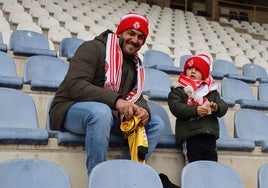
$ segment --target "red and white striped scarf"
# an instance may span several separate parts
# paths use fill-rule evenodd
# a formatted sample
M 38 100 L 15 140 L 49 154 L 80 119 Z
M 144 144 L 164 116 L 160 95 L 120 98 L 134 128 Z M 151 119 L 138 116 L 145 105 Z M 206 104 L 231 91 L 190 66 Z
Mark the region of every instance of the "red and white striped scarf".
M 122 69 L 123 59 L 123 55 L 119 44 L 119 40 L 116 34 L 109 34 L 108 36 L 106 48 L 105 70 L 105 74 L 106 80 L 104 85 L 104 89 L 115 92 L 118 92 L 120 85 L 121 81 Z M 134 59 L 135 65 L 137 72 L 137 82 L 134 88 L 130 91 L 126 97 L 126 100 L 135 103 L 141 95 L 142 93 L 143 85 L 145 77 L 145 74 L 144 69 L 140 63 L 137 54 L 135 54 Z
M 206 95 L 211 92 L 217 89 L 217 86 L 215 81 L 212 76 L 209 76 L 207 79 L 203 80 L 194 80 L 186 76 L 185 74 L 181 73 L 178 79 L 178 84 L 184 88 L 184 90 L 188 96 L 187 103 L 189 105 L 202 105 L 209 101 L 205 97 Z

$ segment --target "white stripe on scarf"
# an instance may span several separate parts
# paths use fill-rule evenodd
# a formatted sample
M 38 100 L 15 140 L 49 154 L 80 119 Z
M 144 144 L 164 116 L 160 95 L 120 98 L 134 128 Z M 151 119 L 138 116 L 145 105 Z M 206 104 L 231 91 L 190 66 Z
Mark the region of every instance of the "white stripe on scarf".
M 119 40 L 116 34 L 111 34 L 108 35 L 108 36 L 106 48 L 106 65 L 105 65 L 107 69 L 105 75 L 106 79 L 105 81 L 104 88 L 109 91 L 118 92 L 120 85 L 121 81 L 122 69 L 123 59 L 123 55 L 119 44 Z M 144 69 L 140 63 L 137 54 L 135 54 L 135 65 L 137 72 L 137 82 L 135 87 L 128 94 L 126 98 L 126 100 L 135 103 L 141 95 L 142 93 L 143 85 L 145 77 L 145 74 Z

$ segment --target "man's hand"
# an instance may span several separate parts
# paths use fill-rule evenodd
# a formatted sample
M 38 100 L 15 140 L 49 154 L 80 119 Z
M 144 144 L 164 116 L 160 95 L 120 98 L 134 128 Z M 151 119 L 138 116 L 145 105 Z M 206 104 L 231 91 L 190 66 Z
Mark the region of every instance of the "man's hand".
M 121 120 L 124 118 L 126 120 L 128 120 L 133 117 L 134 113 L 134 108 L 132 103 L 123 99 L 119 99 L 116 101 L 115 108 L 119 111 Z
M 134 104 L 133 103 L 134 109 L 134 115 L 141 120 L 140 123 L 140 124 L 144 126 L 148 123 L 149 119 L 149 114 L 147 110 Z

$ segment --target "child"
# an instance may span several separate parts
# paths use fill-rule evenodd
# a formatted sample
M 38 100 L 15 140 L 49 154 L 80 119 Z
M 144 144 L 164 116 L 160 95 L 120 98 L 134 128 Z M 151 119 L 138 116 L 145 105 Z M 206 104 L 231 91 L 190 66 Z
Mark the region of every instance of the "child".
M 210 75 L 210 60 L 208 56 L 204 54 L 191 55 L 187 60 L 186 60 L 183 73 L 179 74 L 178 82 L 179 86 L 171 89 L 168 98 L 169 109 L 176 118 L 176 127 L 175 131 L 177 142 L 182 146 L 185 163 L 187 163 L 199 160 L 206 160 L 217 161 L 218 157 L 217 153 L 216 142 L 219 136 L 219 125 L 217 117 L 221 117 L 224 116 L 228 109 L 227 104 L 222 100 L 218 91 L 216 83 Z

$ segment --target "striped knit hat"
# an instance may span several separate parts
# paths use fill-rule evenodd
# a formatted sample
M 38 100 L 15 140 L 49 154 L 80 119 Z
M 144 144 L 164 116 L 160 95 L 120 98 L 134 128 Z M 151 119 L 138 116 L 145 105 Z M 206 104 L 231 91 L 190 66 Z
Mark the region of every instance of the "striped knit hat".
M 202 75 L 202 79 L 204 80 L 209 77 L 210 68 L 211 62 L 209 57 L 205 54 L 196 54 L 198 55 L 193 55 L 189 57 L 186 61 L 184 65 L 184 74 L 186 74 L 186 69 L 194 67 L 200 71 Z
M 147 37 L 149 32 L 148 24 L 148 20 L 145 16 L 138 14 L 134 13 L 130 13 L 128 14 L 127 14 L 122 17 L 120 22 L 117 28 L 116 33 L 116 34 L 120 34 L 126 30 L 130 29 L 134 29 L 139 31 L 143 33 L 145 37 L 145 41 Z

